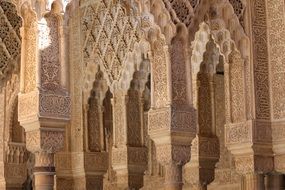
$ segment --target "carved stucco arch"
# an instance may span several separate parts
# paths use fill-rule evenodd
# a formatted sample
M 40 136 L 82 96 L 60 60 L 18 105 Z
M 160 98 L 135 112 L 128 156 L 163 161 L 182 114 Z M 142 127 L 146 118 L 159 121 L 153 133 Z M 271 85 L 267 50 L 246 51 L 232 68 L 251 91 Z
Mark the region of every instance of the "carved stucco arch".
M 139 72 L 141 76 L 139 77 L 143 84 L 139 86 L 141 87 L 139 88 L 144 88 L 145 83 L 147 82 L 147 78 L 150 72 L 148 59 L 148 54 L 150 50 L 150 44 L 146 41 L 143 38 L 140 43 L 135 46 L 135 50 L 134 51 L 129 53 L 128 57 L 125 64 L 125 67 L 122 72 L 122 76 L 119 82 L 118 83 L 118 87 L 121 89 L 127 90 L 130 88 L 130 84 L 133 79 L 133 74 L 134 76 L 135 72 Z
M 175 25 L 171 18 L 171 16 L 164 3 L 160 0 L 158 1 L 144 1 L 138 9 L 142 11 L 141 14 L 141 24 L 140 28 L 144 34 L 141 38 L 140 42 L 135 43 L 133 51 L 129 52 L 125 59 L 121 73 L 121 78 L 116 81 L 112 81 L 108 80 L 108 75 L 102 65 L 103 64 L 99 59 L 98 64 L 91 63 L 94 61 L 87 62 L 87 66 L 85 71 L 86 75 L 85 74 L 84 94 L 89 94 L 93 84 L 95 76 L 94 74 L 97 70 L 99 64 L 102 69 L 105 79 L 107 79 L 108 84 L 112 92 L 115 89 L 121 89 L 126 90 L 128 89 L 134 73 L 137 70 L 144 67 L 139 66 L 140 62 L 144 64 L 142 56 L 146 57 L 148 60 L 148 56 L 147 56 L 151 49 L 151 43 L 157 38 L 153 33 L 158 33 L 162 36 L 165 41 L 165 49 L 169 43 L 170 44 L 174 36 L 176 36 L 177 30 L 184 23 L 180 23 L 177 25 Z M 145 83 L 147 77 L 146 73 L 149 73 L 149 71 L 142 71 L 142 73 L 145 73 Z M 168 52 L 165 58 L 168 59 Z M 172 17 L 176 14 L 174 11 Z
M 191 21 L 188 27 L 189 41 L 193 43 L 195 36 L 196 32 L 198 31 L 201 23 L 206 22 L 209 28 L 209 34 L 211 34 L 219 48 L 221 53 L 224 57 L 227 60 L 231 50 L 237 48 L 240 52 L 244 60 L 245 59 L 249 59 L 249 39 L 245 33 L 244 29 L 239 20 L 243 13 L 245 8 L 244 5 L 245 5 L 244 1 L 237 1 L 238 5 L 243 5 L 242 9 L 240 14 L 237 9 L 240 7 L 235 7 L 234 2 L 227 0 L 211 0 L 210 2 L 207 0 L 201 0 L 199 1 L 190 2 L 193 8 L 189 7 L 189 13 L 193 17 L 190 17 Z M 160 0 L 152 1 L 144 1 L 143 12 L 154 21 L 151 21 L 158 26 L 159 30 L 166 40 L 166 44 L 171 44 L 171 39 L 177 35 L 177 23 L 186 26 L 185 22 L 181 22 L 177 17 L 177 13 L 173 12 L 172 6 L 169 6 L 169 1 L 164 1 Z M 193 52 L 189 52 L 190 58 L 191 60 Z M 177 20 L 175 25 L 174 19 Z M 200 55 L 203 55 L 203 50 Z M 206 44 L 204 42 L 204 47 Z M 190 51 L 192 51 L 190 47 Z
M 248 52 L 245 46 L 248 42 L 248 38 L 245 34 L 243 29 L 239 22 L 237 15 L 236 15 L 232 6 L 228 0 L 224 1 L 219 0 L 216 8 L 217 16 L 210 18 L 207 22 L 211 29 L 210 30 L 216 42 L 219 46 L 221 51 L 225 56 L 226 60 L 230 52 L 234 41 L 238 50 L 243 50 L 241 54 L 248 59 Z M 149 27 L 147 32 L 145 32 L 146 39 L 144 43 L 147 44 L 149 42 L 153 41 L 153 36 L 149 33 L 153 33 L 153 28 L 163 35 L 166 41 L 166 45 L 171 43 L 172 38 L 177 34 L 177 27 L 172 20 L 171 15 L 163 2 L 160 0 L 158 1 L 146 1 L 144 5 L 141 5 L 142 9 L 141 18 L 142 16 L 142 28 Z M 137 60 L 130 58 L 139 52 L 139 53 L 146 54 L 147 50 L 141 51 L 136 48 L 142 46 L 140 42 L 135 44 L 134 52 L 129 52 L 127 58 L 124 62 L 124 67 L 121 72 L 122 74 L 121 78 L 117 81 L 111 82 L 107 80 L 111 89 L 120 89 L 118 88 L 128 89 L 131 80 L 134 73 L 135 68 L 134 64 L 129 63 Z M 195 17 L 193 14 L 193 20 L 189 26 L 189 37 L 191 42 L 195 33 L 199 30 L 199 25 L 207 16 L 210 17 L 209 12 L 211 13 L 214 2 L 209 3 L 206 1 L 200 1 L 195 7 Z M 84 85 L 84 91 L 90 92 L 94 79 L 94 73 L 96 73 L 98 66 L 87 62 L 86 73 L 86 82 Z M 102 68 L 105 78 L 108 79 L 106 72 Z M 145 49 L 149 49 L 149 44 L 145 45 Z M 183 22 L 179 24 L 186 26 Z M 144 19 L 148 20 L 144 24 Z M 143 25 L 147 23 L 148 26 Z
M 219 47 L 220 51 L 224 57 L 226 63 L 230 60 L 228 56 L 235 48 L 241 55 L 241 57 L 245 62 L 244 68 L 245 72 L 245 92 L 247 97 L 246 102 L 246 108 L 247 118 L 251 118 L 253 113 L 251 108 L 253 101 L 252 89 L 251 85 L 252 75 L 252 70 L 250 64 L 251 61 L 250 40 L 246 33 L 229 0 L 212 0 L 211 3 L 207 3 L 207 1 L 201 1 L 199 7 L 197 7 L 196 14 L 193 22 L 189 29 L 189 39 L 192 43 L 195 39 L 195 35 L 199 28 L 201 23 L 206 23 L 209 27 L 210 33 Z
M 208 1 L 202 0 L 199 6 L 196 11 L 196 13 L 193 19 L 193 23 L 189 27 L 189 39 L 191 42 L 195 39 L 195 35 L 199 28 L 200 23 L 205 22 L 209 25 L 212 34 L 217 37 L 215 41 L 219 42 L 221 38 L 228 38 L 227 34 L 231 36 L 230 37 L 235 43 L 236 48 L 240 51 L 241 54 L 244 59 L 248 59 L 250 54 L 249 47 L 249 38 L 246 34 L 235 12 L 231 3 L 227 0 L 211 0 L 210 4 Z M 222 52 L 227 47 L 220 46 Z
M 116 60 L 118 61 L 116 56 L 110 59 L 106 56 L 114 54 L 118 56 L 117 51 L 124 48 L 115 49 L 110 48 L 110 44 L 114 43 L 121 46 L 121 40 L 127 40 L 124 37 L 125 33 L 120 36 L 116 34 L 111 33 L 112 38 L 118 38 L 118 41 L 114 41 L 110 40 L 103 50 L 99 48 L 98 43 L 94 38 L 92 40 L 95 42 L 90 42 L 90 36 L 86 37 L 85 45 L 83 46 L 87 47 L 88 43 L 92 43 L 91 48 L 87 49 L 85 47 L 84 51 L 88 53 L 88 54 L 94 52 L 94 55 L 91 56 L 84 61 L 86 65 L 84 69 L 84 86 L 83 90 L 84 96 L 84 104 L 87 103 L 87 96 L 88 98 L 95 80 L 95 73 L 97 73 L 99 66 L 104 76 L 111 91 L 118 90 L 128 90 L 132 78 L 135 71 L 142 69 L 142 73 L 146 73 L 150 71 L 144 71 L 146 67 L 141 65 L 144 65 L 143 59 L 146 58 L 149 50 L 149 45 L 147 41 L 143 39 L 140 34 L 141 30 L 140 30 L 139 26 L 135 26 L 135 22 L 138 22 L 138 19 L 135 14 L 131 14 L 127 4 L 116 4 L 116 2 L 111 3 L 106 5 L 104 2 L 101 2 L 102 5 L 106 7 L 113 6 L 120 6 L 122 10 L 119 18 L 124 20 L 134 20 L 134 27 L 139 29 L 135 29 L 136 35 L 137 41 L 133 42 L 132 48 L 128 49 L 128 50 L 122 60 L 120 60 L 121 64 L 119 72 L 119 78 L 111 78 L 110 73 L 112 68 L 106 68 L 106 64 L 108 65 L 116 64 Z M 92 7 L 87 7 L 84 14 L 91 18 L 91 23 L 84 21 L 83 24 L 86 30 L 94 30 L 90 29 L 92 24 L 95 25 L 92 27 L 99 27 L 99 31 L 101 30 L 104 34 L 104 27 L 101 22 L 107 22 L 106 20 L 112 18 L 108 18 L 110 13 L 102 13 L 102 11 L 98 13 L 93 9 L 97 10 L 96 5 Z M 110 21 L 114 23 L 118 22 L 115 17 Z M 104 19 L 100 19 L 100 15 L 103 15 Z M 125 18 L 123 17 L 130 17 L 131 19 Z
M 122 90 L 126 91 L 129 89 L 131 80 L 133 79 L 133 76 L 136 71 L 140 71 L 145 76 L 142 76 L 142 78 L 145 82 L 146 84 L 147 80 L 147 77 L 150 71 L 149 70 L 149 66 L 146 66 L 145 58 L 146 60 L 147 58 L 148 53 L 150 50 L 149 43 L 146 41 L 142 39 L 140 42 L 135 44 L 134 51 L 128 53 L 128 54 L 125 61 L 124 62 L 124 67 L 121 72 L 122 73 L 120 78 L 119 81 L 113 81 L 112 83 L 108 80 L 108 75 L 102 68 L 103 66 L 99 63 L 88 62 L 85 69 L 85 78 L 84 80 L 85 82 L 83 90 L 84 98 L 84 104 L 88 103 L 88 98 L 92 90 L 94 82 L 96 81 L 96 74 L 100 69 L 106 82 L 112 93 L 115 90 Z
M 248 54 L 248 49 L 244 49 L 249 42 L 242 25 L 240 22 L 245 10 L 245 1 L 239 0 L 235 3 L 235 1 L 227 0 L 212 0 L 210 1 L 206 0 L 194 1 L 190 2 L 182 1 L 182 7 L 185 6 L 183 10 L 171 6 L 175 1 L 170 2 L 166 0 L 150 0 L 143 2 L 143 11 L 149 12 L 153 15 L 155 23 L 160 27 L 162 33 L 165 35 L 167 43 L 169 44 L 176 33 L 176 29 L 175 25 L 178 23 L 183 24 L 189 29 L 190 41 L 193 41 L 195 36 L 194 35 L 199 29 L 199 24 L 207 19 L 212 29 L 216 28 L 218 26 L 215 20 L 221 19 L 223 21 L 222 25 L 230 31 L 232 38 L 237 44 L 237 48 L 241 51 L 244 59 Z M 188 13 L 187 17 L 188 21 L 183 20 L 176 15 L 180 15 L 179 11 L 182 11 L 188 7 Z M 238 6 L 242 6 L 240 12 Z M 214 12 L 216 14 L 211 14 Z
M 170 12 L 168 10 L 165 6 L 164 2 L 161 0 L 150 0 L 146 2 L 145 9 L 144 11 L 147 13 L 152 15 L 153 17 L 153 22 L 156 23 L 157 26 L 159 26 L 161 32 L 165 37 L 167 44 L 169 44 L 171 43 L 171 39 L 175 36 L 176 31 L 176 27 L 172 19 L 171 18 Z M 175 14 L 175 12 L 172 13 Z
M 197 74 L 200 64 L 203 60 L 203 56 L 206 50 L 206 46 L 210 39 L 211 38 L 212 38 L 219 49 L 220 53 L 224 58 L 226 60 L 228 59 L 228 55 L 230 54 L 232 50 L 236 48 L 236 44 L 235 43 L 232 39 L 228 30 L 224 28 L 220 28 L 219 30 L 213 31 L 212 31 L 210 27 L 206 22 L 202 22 L 199 26 L 199 30 L 195 33 L 195 37 L 191 44 L 191 49 L 190 47 L 191 55 L 192 74 Z
M 169 5 L 169 1 L 158 1 L 147 1 L 147 2 L 143 10 L 148 13 L 148 17 L 152 17 L 150 18 L 153 19 L 153 23 L 158 26 L 159 30 L 166 40 L 166 45 L 171 44 L 171 40 L 177 35 L 177 28 L 178 24 L 188 27 L 189 41 L 193 43 L 195 36 L 196 32 L 198 31 L 201 23 L 206 22 L 209 27 L 209 34 L 213 37 L 215 42 L 218 46 L 221 53 L 226 61 L 228 61 L 228 56 L 235 47 L 241 54 L 243 59 L 247 60 L 250 56 L 249 45 L 249 39 L 245 33 L 244 29 L 239 20 L 241 16 L 234 8 L 234 4 L 228 0 L 214 0 L 210 1 L 203 0 L 195 2 L 192 2 L 194 9 L 189 8 L 189 14 L 192 14 L 191 21 L 189 25 L 186 24 L 178 19 L 173 17 L 177 16 L 177 13 L 175 14 Z M 190 60 L 193 52 L 188 52 Z M 247 77 L 249 77 L 250 70 L 248 69 Z M 202 56 L 204 52 L 202 50 L 201 54 Z M 175 18 L 178 21 L 174 22 Z M 245 3 L 240 1 L 239 1 L 239 3 Z M 244 11 L 244 6 L 242 11 Z M 204 47 L 206 44 L 204 42 Z M 192 51 L 190 47 L 190 51 Z
M 242 103 L 246 106 L 246 110 L 247 115 L 251 115 L 251 95 L 250 86 L 246 85 L 251 81 L 249 81 L 250 77 L 249 76 L 251 72 L 249 67 L 248 69 L 247 59 L 242 57 L 242 52 L 239 51 L 237 46 L 235 42 L 232 38 L 229 31 L 225 28 L 219 28 L 219 30 L 211 30 L 210 25 L 203 21 L 200 25 L 199 30 L 195 34 L 195 38 L 193 42 L 190 50 L 192 50 L 191 58 L 192 78 L 192 87 L 194 99 L 195 99 L 195 85 L 197 73 L 199 70 L 200 65 L 203 60 L 203 55 L 206 50 L 206 46 L 210 39 L 213 38 L 215 44 L 216 44 L 223 59 L 224 64 L 228 64 L 233 61 L 233 56 L 238 57 L 240 56 L 240 59 L 245 63 L 241 66 L 243 69 L 243 74 L 244 88 L 242 91 L 248 98 Z M 225 77 L 230 77 L 228 72 Z M 232 88 L 229 85 L 228 88 Z M 228 90 L 230 89 L 226 89 L 226 91 Z

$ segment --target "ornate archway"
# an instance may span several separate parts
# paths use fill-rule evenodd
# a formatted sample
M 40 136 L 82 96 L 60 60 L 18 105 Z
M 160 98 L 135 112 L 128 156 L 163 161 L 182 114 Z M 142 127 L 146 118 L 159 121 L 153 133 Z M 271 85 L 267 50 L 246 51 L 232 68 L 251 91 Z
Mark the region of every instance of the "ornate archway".
M 81 114 L 82 108 L 86 105 L 96 75 L 94 74 L 100 66 L 111 92 L 113 93 L 115 120 L 114 154 L 119 158 L 116 162 L 116 170 L 123 169 L 118 167 L 123 165 L 126 172 L 127 159 L 125 146 L 128 141 L 127 129 L 130 121 L 125 117 L 128 103 L 126 96 L 131 95 L 126 93 L 129 89 L 141 59 L 141 55 L 148 56 L 151 66 L 151 108 L 149 114 L 149 133 L 155 141 L 158 159 L 163 169 L 167 171 L 163 177 L 167 185 L 181 188 L 182 180 L 181 168 L 190 158 L 190 144 L 195 135 L 197 116 L 195 108 L 191 86 L 193 78 L 190 62 L 194 60 L 190 45 L 202 22 L 206 27 L 205 31 L 208 35 L 202 43 L 198 56 L 203 55 L 209 36 L 212 36 L 219 49 L 224 61 L 225 106 L 226 126 L 226 141 L 229 148 L 235 155 L 237 167 L 242 166 L 241 161 L 246 160 L 252 166 L 256 166 L 255 153 L 241 157 L 239 151 L 258 145 L 250 134 L 257 130 L 252 119 L 255 117 L 253 76 L 252 71 L 259 73 L 251 67 L 252 59 L 247 27 L 249 22 L 243 14 L 248 14 L 246 5 L 244 1 L 213 0 L 190 1 L 165 1 L 157 0 L 132 3 L 127 2 L 111 1 L 101 1 L 91 3 L 83 0 L 80 5 L 72 7 L 75 3 L 70 6 L 70 10 L 75 10 L 74 14 L 70 14 L 70 27 L 79 33 L 83 27 L 83 36 L 71 35 L 72 52 L 81 51 L 82 56 L 71 55 L 72 75 L 73 110 L 79 110 L 79 114 L 73 113 L 74 119 L 71 124 L 70 130 L 74 138 L 70 148 L 74 151 L 84 151 L 84 142 L 79 138 L 84 131 Z M 245 174 L 253 172 L 250 168 L 239 168 L 240 173 Z M 77 44 L 84 44 L 80 47 L 76 47 Z M 266 159 L 273 159 L 269 155 Z M 271 150 L 266 149 L 270 155 Z M 267 125 L 262 127 L 268 129 Z M 238 146 L 239 143 L 245 146 Z M 266 170 L 261 168 L 262 172 Z

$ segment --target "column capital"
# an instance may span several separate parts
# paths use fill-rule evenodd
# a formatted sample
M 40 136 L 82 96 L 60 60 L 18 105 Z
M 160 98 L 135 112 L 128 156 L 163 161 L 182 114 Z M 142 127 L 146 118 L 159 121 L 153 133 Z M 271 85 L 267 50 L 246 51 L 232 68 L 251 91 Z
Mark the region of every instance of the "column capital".
M 196 126 L 197 121 L 194 108 L 186 106 L 184 107 L 178 107 L 170 106 L 168 107 L 158 108 L 156 109 L 152 108 L 149 112 L 148 116 L 149 118 L 149 133 L 151 137 L 154 141 L 162 141 L 159 139 L 163 138 L 168 137 L 171 143 L 175 143 L 175 141 L 179 141 L 180 143 L 190 145 L 192 140 L 196 137 Z M 162 142 L 155 142 L 160 144 Z
M 42 152 L 42 151 L 50 153 L 54 153 L 59 151 L 63 149 L 64 147 L 64 143 L 65 133 L 64 129 L 46 128 L 40 128 L 35 130 L 26 132 L 26 145 L 28 150 L 34 153 L 37 152 Z
M 253 120 L 249 120 L 245 122 L 235 123 L 225 125 L 225 138 L 226 145 L 234 157 L 236 169 L 240 174 L 244 174 L 257 172 L 262 173 L 267 173 L 273 171 L 274 167 L 273 160 L 273 154 L 271 140 L 271 131 L 270 122 L 265 121 Z

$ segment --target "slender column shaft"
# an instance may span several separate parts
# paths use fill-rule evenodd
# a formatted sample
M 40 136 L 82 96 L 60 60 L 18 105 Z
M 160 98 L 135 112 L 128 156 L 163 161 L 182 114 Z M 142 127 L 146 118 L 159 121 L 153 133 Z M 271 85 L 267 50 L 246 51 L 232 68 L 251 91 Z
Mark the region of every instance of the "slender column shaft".
M 272 174 L 274 175 L 267 175 L 265 179 L 266 183 L 266 190 L 283 190 L 284 188 L 284 176 L 282 175 L 275 174 L 277 175 Z
M 182 165 L 177 165 L 174 163 L 170 163 L 165 166 L 165 190 L 182 190 L 183 183 L 182 180 Z
M 264 176 L 261 174 L 245 174 L 243 178 L 242 190 L 265 190 Z
M 127 111 L 126 107 L 128 99 L 128 98 L 125 92 L 118 91 L 114 93 L 114 97 L 112 101 L 113 111 L 113 119 L 114 123 L 113 137 L 112 160 L 112 167 L 116 174 L 116 179 L 113 184 L 116 184 L 116 189 L 126 189 L 129 187 L 128 182 L 128 162 L 127 141 Z

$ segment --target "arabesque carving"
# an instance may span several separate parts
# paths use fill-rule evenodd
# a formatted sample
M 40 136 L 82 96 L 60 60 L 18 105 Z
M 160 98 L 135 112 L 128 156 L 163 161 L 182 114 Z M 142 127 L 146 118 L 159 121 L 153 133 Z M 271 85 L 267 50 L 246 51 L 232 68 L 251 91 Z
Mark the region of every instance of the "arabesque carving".
M 19 62 L 18 58 L 20 57 L 21 47 L 21 42 L 20 29 L 22 25 L 22 20 L 18 13 L 17 12 L 16 6 L 12 3 L 7 1 L 1 1 L 0 4 L 0 60 L 0 67 L 1 69 L 0 74 L 0 78 L 2 86 L 6 79 L 10 77 L 15 68 L 18 69 L 19 67 Z
M 285 2 L 281 0 L 144 0 L 72 0 L 30 1 L 0 0 L 0 137 L 0 183 L 0 189 L 55 189 L 81 190 L 106 189 L 178 190 L 187 189 L 245 189 L 283 189 L 285 168 L 284 107 L 284 24 Z

